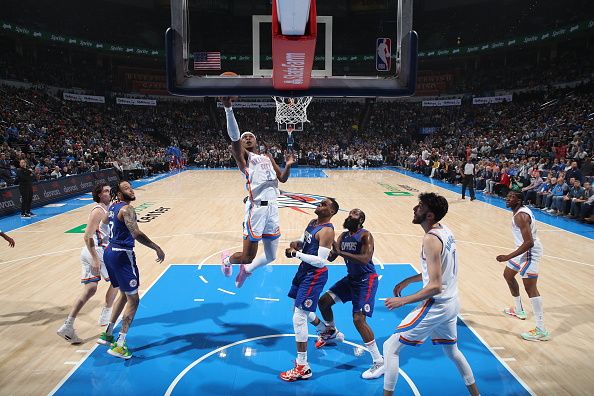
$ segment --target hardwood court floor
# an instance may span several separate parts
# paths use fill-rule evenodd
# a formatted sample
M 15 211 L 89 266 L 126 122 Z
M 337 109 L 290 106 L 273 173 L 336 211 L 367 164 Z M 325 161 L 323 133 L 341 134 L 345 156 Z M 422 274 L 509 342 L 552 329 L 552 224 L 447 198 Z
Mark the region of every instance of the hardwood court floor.
M 534 321 L 526 294 L 521 292 L 529 315 L 527 322 L 504 317 L 501 310 L 513 302 L 502 276 L 504 265 L 495 261 L 495 256 L 513 251 L 510 212 L 479 201 L 460 200 L 458 194 L 388 170 L 373 171 L 325 171 L 329 178 L 293 178 L 280 187 L 285 191 L 335 197 L 343 209 L 361 208 L 367 215 L 366 227 L 374 234 L 376 258 L 385 263 L 411 263 L 418 268 L 422 229 L 411 223 L 413 206 L 417 203 L 416 191 L 438 191 L 450 201 L 450 211 L 442 222 L 452 229 L 457 239 L 460 263 L 460 292 L 463 318 L 536 394 L 583 395 L 594 393 L 594 380 L 590 358 L 594 353 L 594 341 L 588 337 L 594 333 L 594 304 L 588 292 L 594 281 L 594 241 L 539 222 L 539 233 L 545 252 L 541 265 L 539 288 L 544 299 L 546 323 L 552 334 L 552 341 L 533 343 L 521 340 L 517 334 L 533 327 Z M 1 394 L 42 394 L 51 391 L 78 360 L 92 347 L 99 330 L 96 322 L 106 287 L 102 282 L 97 294 L 83 310 L 76 322 L 77 334 L 86 341 L 80 346 L 69 345 L 55 334 L 81 289 L 79 281 L 82 234 L 65 234 L 66 231 L 86 222 L 90 205 L 11 232 L 17 243 L 16 249 L 2 248 L 0 267 L 0 379 Z M 239 248 L 241 243 L 242 199 L 245 195 L 242 175 L 237 171 L 188 171 L 137 189 L 135 206 L 144 208 L 138 216 L 151 219 L 140 227 L 166 251 L 166 263 L 186 264 L 217 261 L 221 250 Z M 282 241 L 296 239 L 313 216 L 313 210 L 283 208 L 281 212 Z M 141 275 L 141 291 L 146 289 L 166 267 L 154 262 L 154 252 L 142 246 L 136 248 Z M 389 196 L 383 193 L 395 188 L 402 191 L 413 190 L 412 196 Z M 333 220 L 339 230 L 347 213 L 341 212 Z M 159 215 L 147 216 L 158 208 L 170 208 Z M 281 243 L 278 262 L 283 262 L 282 253 L 286 243 Z M 397 283 L 399 279 L 385 279 L 381 282 Z M 392 329 L 376 329 L 384 334 Z

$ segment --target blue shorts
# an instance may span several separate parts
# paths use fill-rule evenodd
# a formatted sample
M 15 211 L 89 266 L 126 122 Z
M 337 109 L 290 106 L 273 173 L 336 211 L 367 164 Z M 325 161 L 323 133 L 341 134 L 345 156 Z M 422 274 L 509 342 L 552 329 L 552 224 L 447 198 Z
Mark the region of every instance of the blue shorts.
M 293 279 L 291 288 L 288 294 L 289 297 L 295 299 L 295 307 L 311 312 L 316 312 L 318 301 L 321 293 L 328 279 L 328 270 L 326 266 L 322 268 L 317 268 L 314 270 L 302 271 L 298 271 Z
M 353 309 L 353 313 L 360 312 L 371 318 L 374 309 L 375 297 L 379 282 L 378 281 L 378 275 L 375 273 L 369 273 L 358 277 L 346 276 L 333 285 L 329 290 L 335 295 L 344 303 L 348 301 L 352 301 Z
M 112 286 L 128 293 L 135 292 L 138 288 L 140 284 L 139 279 L 139 274 L 134 251 L 130 249 L 124 249 L 113 247 L 110 244 L 105 251 L 103 257 Z

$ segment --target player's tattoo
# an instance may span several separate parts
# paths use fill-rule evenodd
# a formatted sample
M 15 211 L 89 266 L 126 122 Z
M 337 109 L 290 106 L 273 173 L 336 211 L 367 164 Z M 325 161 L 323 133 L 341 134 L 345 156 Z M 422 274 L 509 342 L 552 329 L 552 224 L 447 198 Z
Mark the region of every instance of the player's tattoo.
M 124 213 L 124 221 L 131 234 L 132 234 L 136 241 L 150 248 L 155 249 L 156 245 L 139 229 L 137 222 L 137 218 L 136 213 L 132 205 L 128 205 Z
M 137 218 L 136 213 L 133 206 L 129 204 L 124 212 L 124 221 L 126 226 L 132 235 L 136 236 L 135 235 L 140 232 L 137 222 Z
M 148 247 L 155 249 L 155 244 L 143 233 L 141 232 L 135 236 L 136 241 Z
M 86 244 L 88 249 L 91 250 L 95 248 L 95 244 L 93 238 L 87 238 L 86 240 Z
M 132 316 L 124 315 L 122 319 L 122 329 L 126 329 L 127 330 L 131 324 L 133 320 L 133 318 Z

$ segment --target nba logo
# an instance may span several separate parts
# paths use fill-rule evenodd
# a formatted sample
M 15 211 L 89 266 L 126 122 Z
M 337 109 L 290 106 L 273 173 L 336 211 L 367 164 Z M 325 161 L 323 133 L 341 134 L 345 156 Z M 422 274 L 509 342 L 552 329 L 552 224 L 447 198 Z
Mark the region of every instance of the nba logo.
M 390 71 L 391 67 L 391 38 L 377 38 L 376 43 L 376 70 L 384 72 Z

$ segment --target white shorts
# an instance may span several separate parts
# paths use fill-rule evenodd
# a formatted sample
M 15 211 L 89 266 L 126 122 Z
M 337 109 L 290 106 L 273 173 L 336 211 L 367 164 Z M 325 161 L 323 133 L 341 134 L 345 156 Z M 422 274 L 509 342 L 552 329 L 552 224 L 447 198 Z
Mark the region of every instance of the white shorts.
M 394 332 L 400 334 L 399 341 L 405 345 L 418 346 L 422 344 L 427 337 L 431 337 L 433 344 L 451 345 L 457 343 L 457 316 L 459 312 L 459 303 L 456 297 L 445 302 L 438 302 L 433 299 L 424 300 L 411 312 L 405 317 Z
M 537 249 L 532 248 L 523 254 L 512 259 L 507 262 L 507 267 L 514 271 L 519 272 L 522 278 L 537 278 L 539 271 L 539 264 L 541 256 L 541 251 Z
M 86 247 L 83 247 L 81 251 L 81 264 L 82 268 L 81 275 L 81 283 L 85 284 L 93 282 L 98 282 L 102 277 L 105 281 L 109 282 L 109 276 L 105 265 L 103 261 L 104 248 L 96 248 L 97 253 L 99 257 L 101 265 L 100 271 L 100 275 L 94 275 L 91 270 L 92 266 L 92 258 L 89 251 Z
M 268 205 L 264 206 L 248 201 L 245 204 L 244 211 L 243 234 L 243 239 L 248 239 L 253 242 L 263 239 L 276 239 L 280 237 L 278 203 L 274 201 L 268 201 Z

